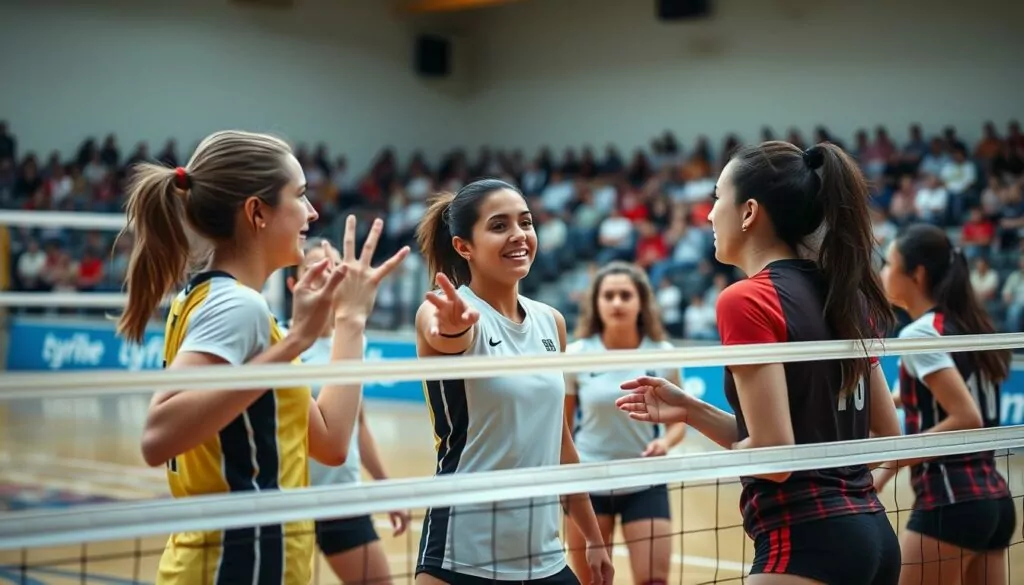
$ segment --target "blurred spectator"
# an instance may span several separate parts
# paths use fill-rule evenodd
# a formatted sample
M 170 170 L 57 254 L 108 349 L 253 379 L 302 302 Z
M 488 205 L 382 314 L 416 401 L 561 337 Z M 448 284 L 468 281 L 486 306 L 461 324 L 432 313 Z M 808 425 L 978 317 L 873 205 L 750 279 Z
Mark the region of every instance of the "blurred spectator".
M 980 208 L 976 207 L 970 209 L 968 218 L 962 227 L 960 240 L 963 251 L 968 259 L 972 260 L 987 253 L 994 240 L 995 234 L 995 227 L 991 220 L 985 217 Z
M 7 161 L 15 161 L 17 158 L 17 143 L 15 138 L 10 132 L 6 121 L 0 120 L 0 162 Z
M 985 303 L 995 298 L 998 289 L 999 281 L 999 276 L 991 267 L 986 257 L 980 256 L 973 260 L 974 265 L 971 271 L 970 278 L 973 289 L 981 302 Z
M 702 295 L 697 294 L 690 296 L 690 301 L 684 313 L 685 327 L 685 337 L 692 339 L 714 341 L 718 340 L 716 311 L 714 306 L 707 305 Z
M 926 175 L 922 185 L 918 188 L 914 203 L 916 216 L 918 220 L 940 226 L 944 226 L 949 202 L 949 193 L 936 175 Z
M 1008 275 L 1002 289 L 1002 299 L 1006 306 L 1006 317 L 1003 329 L 1008 332 L 1019 332 L 1024 330 L 1024 323 L 1022 319 L 1024 315 L 1024 255 L 1018 258 L 1018 267 Z

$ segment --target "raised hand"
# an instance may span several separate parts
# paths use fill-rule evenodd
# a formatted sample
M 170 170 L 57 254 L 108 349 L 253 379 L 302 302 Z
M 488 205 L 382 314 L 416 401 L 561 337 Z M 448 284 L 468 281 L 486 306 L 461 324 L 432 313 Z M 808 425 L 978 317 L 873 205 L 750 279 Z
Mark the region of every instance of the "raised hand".
M 621 396 L 616 402 L 616 406 L 621 410 L 628 413 L 629 417 L 635 420 L 656 423 L 666 423 L 687 422 L 687 409 L 694 399 L 668 380 L 661 378 L 644 376 L 624 382 L 620 387 L 630 393 Z
M 361 256 L 357 258 L 355 253 L 356 219 L 354 215 L 349 215 L 346 220 L 340 267 L 344 267 L 346 271 L 345 277 L 337 287 L 335 293 L 337 303 L 335 315 L 364 320 L 368 318 L 373 309 L 380 282 L 392 272 L 407 256 L 410 250 L 407 245 L 375 269 L 370 265 L 383 228 L 383 221 L 379 219 L 375 220 L 363 246 Z
M 324 324 L 331 316 L 337 289 L 346 276 L 349 269 L 343 265 L 334 265 L 328 256 L 308 268 L 293 288 L 292 313 L 292 324 L 289 330 L 289 335 L 294 335 L 305 343 L 312 344 L 323 330 Z
M 436 281 L 443 291 L 443 296 L 431 290 L 426 295 L 426 300 L 436 307 L 436 311 L 430 322 L 427 333 L 434 338 L 446 335 L 458 335 L 473 326 L 480 318 L 479 312 L 472 308 L 460 297 L 448 277 L 440 273 L 436 277 Z

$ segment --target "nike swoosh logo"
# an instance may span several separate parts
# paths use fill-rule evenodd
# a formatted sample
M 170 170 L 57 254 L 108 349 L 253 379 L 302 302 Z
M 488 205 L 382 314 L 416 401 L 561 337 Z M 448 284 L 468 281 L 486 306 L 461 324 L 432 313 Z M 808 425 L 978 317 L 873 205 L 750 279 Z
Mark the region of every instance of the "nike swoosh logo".
M 493 338 L 489 338 L 488 342 L 491 347 L 494 347 L 498 345 L 502 342 L 502 340 L 494 341 Z

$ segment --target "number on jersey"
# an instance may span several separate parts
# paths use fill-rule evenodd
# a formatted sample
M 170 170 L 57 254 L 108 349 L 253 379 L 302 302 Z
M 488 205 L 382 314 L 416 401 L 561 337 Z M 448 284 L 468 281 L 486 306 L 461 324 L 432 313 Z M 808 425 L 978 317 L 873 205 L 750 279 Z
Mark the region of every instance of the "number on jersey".
M 985 420 L 986 426 L 997 424 L 1000 419 L 999 414 L 999 403 L 996 384 L 978 372 L 974 372 L 966 382 L 973 399 L 978 406 Z
M 856 388 L 852 395 L 840 396 L 838 400 L 838 411 L 846 411 L 849 403 L 852 399 L 855 411 L 863 411 L 865 404 L 865 398 L 866 384 L 864 379 L 862 377 Z

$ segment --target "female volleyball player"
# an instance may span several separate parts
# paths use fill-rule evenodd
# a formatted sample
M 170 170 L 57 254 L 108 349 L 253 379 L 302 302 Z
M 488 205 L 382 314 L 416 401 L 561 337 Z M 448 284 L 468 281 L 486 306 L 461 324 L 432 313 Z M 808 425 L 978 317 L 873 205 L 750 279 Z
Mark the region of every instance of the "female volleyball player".
M 901 582 L 930 585 L 967 583 L 1006 584 L 1006 555 L 1016 524 L 1016 511 L 1006 482 L 997 469 L 992 451 L 973 454 L 894 462 L 875 472 L 879 489 L 896 474 L 896 467 L 911 466 L 911 482 L 916 497 L 913 509 L 901 541 L 904 565 Z M 898 235 L 888 248 L 882 279 L 891 302 L 907 311 L 914 321 L 901 330 L 900 338 L 935 337 L 963 334 L 983 334 L 996 332 L 972 288 L 967 261 L 940 228 L 928 225 L 912 225 Z M 929 433 L 1000 426 L 1000 384 L 1008 378 L 1010 351 L 946 352 L 901 355 L 899 371 L 899 398 L 905 412 L 906 434 Z
M 372 583 L 378 585 L 388 585 L 391 581 L 390 568 L 371 515 L 357 517 L 319 520 L 315 522 L 317 543 L 332 570 L 345 585 Z M 314 461 L 310 461 L 310 485 L 315 486 L 357 483 L 361 481 L 361 467 L 365 468 L 375 480 L 385 479 L 387 475 L 373 435 L 365 421 L 364 410 L 360 409 L 345 462 L 340 466 L 327 466 Z M 327 257 L 333 266 L 342 263 L 339 252 L 325 240 L 314 238 L 305 241 L 303 259 L 296 270 L 296 277 L 289 277 L 287 282 L 291 291 L 311 266 Z M 325 364 L 330 362 L 335 326 L 333 320 L 327 319 L 319 338 L 300 356 L 303 363 Z M 406 530 L 410 517 L 406 511 L 394 511 L 389 514 L 394 530 L 394 536 L 398 536 Z M 316 386 L 312 388 L 314 398 L 318 398 L 321 388 Z
M 210 252 L 203 271 L 192 277 L 171 304 L 165 331 L 165 359 L 168 368 L 293 362 L 318 339 L 326 321 L 335 321 L 331 361 L 361 359 L 363 331 L 381 280 L 397 266 L 409 251 L 405 248 L 376 269 L 369 265 L 383 226 L 375 222 L 359 259 L 355 253 L 355 217 L 347 218 L 341 265 L 335 266 L 325 259 L 311 266 L 295 286 L 292 329 L 283 336 L 260 292 L 272 272 L 301 262 L 304 232 L 317 215 L 306 198 L 303 171 L 285 142 L 263 135 L 231 131 L 212 134 L 200 144 L 185 168 L 169 169 L 145 163 L 134 168 L 127 207 L 128 223 L 136 237 L 127 278 L 128 303 L 117 327 L 126 338 L 138 342 L 160 301 L 185 277 L 192 249 L 186 225 L 206 243 Z M 172 494 L 177 498 L 212 493 L 300 488 L 307 485 L 309 455 L 330 466 L 344 463 L 361 400 L 361 385 L 327 385 L 315 401 L 308 388 L 262 388 L 244 391 L 173 391 L 156 393 L 151 403 L 142 439 L 142 454 L 149 465 L 165 464 Z M 159 565 L 158 584 L 242 582 L 305 584 L 310 582 L 313 541 L 313 522 L 175 534 L 169 539 Z
M 433 200 L 418 229 L 418 242 L 441 292 L 429 292 L 416 317 L 418 356 L 485 355 L 522 356 L 564 350 L 567 336 L 564 318 L 553 308 L 519 295 L 518 282 L 528 274 L 537 250 L 537 238 L 525 197 L 511 184 L 491 179 L 469 183 L 454 195 L 446 194 Z M 480 471 L 545 466 L 579 462 L 564 415 L 565 382 L 561 373 L 525 373 L 521 375 L 476 379 L 426 380 L 425 387 L 438 447 L 437 474 L 471 473 Z M 579 582 L 566 563 L 559 535 L 560 513 L 557 497 L 430 509 L 425 517 L 416 573 L 418 584 L 481 584 L 491 580 L 570 584 Z M 566 496 L 567 512 L 585 536 L 592 584 L 611 584 L 613 569 L 587 494 Z
M 677 369 L 659 371 L 638 368 L 631 370 L 566 375 L 566 420 L 574 430 L 573 437 L 581 462 L 604 461 L 664 455 L 684 438 L 685 424 L 681 422 L 664 427 L 631 420 L 616 408 L 616 400 L 623 394 L 619 387 L 623 381 L 646 375 L 661 376 L 681 387 L 681 371 Z M 583 302 L 575 341 L 567 346 L 566 353 L 597 352 L 612 350 L 661 349 L 674 347 L 667 340 L 657 309 L 654 293 L 646 274 L 635 265 L 616 261 L 606 265 L 597 272 Z M 629 551 L 634 582 L 640 584 L 665 583 L 669 575 L 671 555 L 671 521 L 668 491 L 664 484 L 650 487 L 589 494 L 604 541 L 610 548 L 616 519 L 621 518 L 623 535 Z M 567 541 L 572 568 L 584 583 L 589 573 L 583 554 L 585 543 L 581 532 L 571 523 L 567 527 Z
M 737 344 L 870 338 L 890 328 L 894 318 L 871 262 L 872 234 L 868 213 L 866 184 L 854 161 L 835 145 L 820 144 L 805 151 L 785 142 L 769 142 L 737 152 L 721 173 L 711 214 L 717 259 L 740 268 L 749 277 L 722 291 L 716 309 L 722 344 Z M 622 386 L 632 392 L 619 399 L 620 407 L 639 420 L 668 422 L 682 420 L 726 448 L 747 448 L 866 439 L 870 434 L 889 436 L 899 434 L 897 415 L 884 377 L 876 361 L 866 358 L 726 367 L 724 392 L 736 416 L 713 408 L 661 378 L 641 377 Z M 745 529 L 755 542 L 755 557 L 749 581 L 753 584 L 896 584 L 900 569 L 900 546 L 874 490 L 868 466 L 858 465 L 835 469 L 744 477 L 741 501 Z M 800 249 L 812 250 L 817 261 L 800 259 Z

